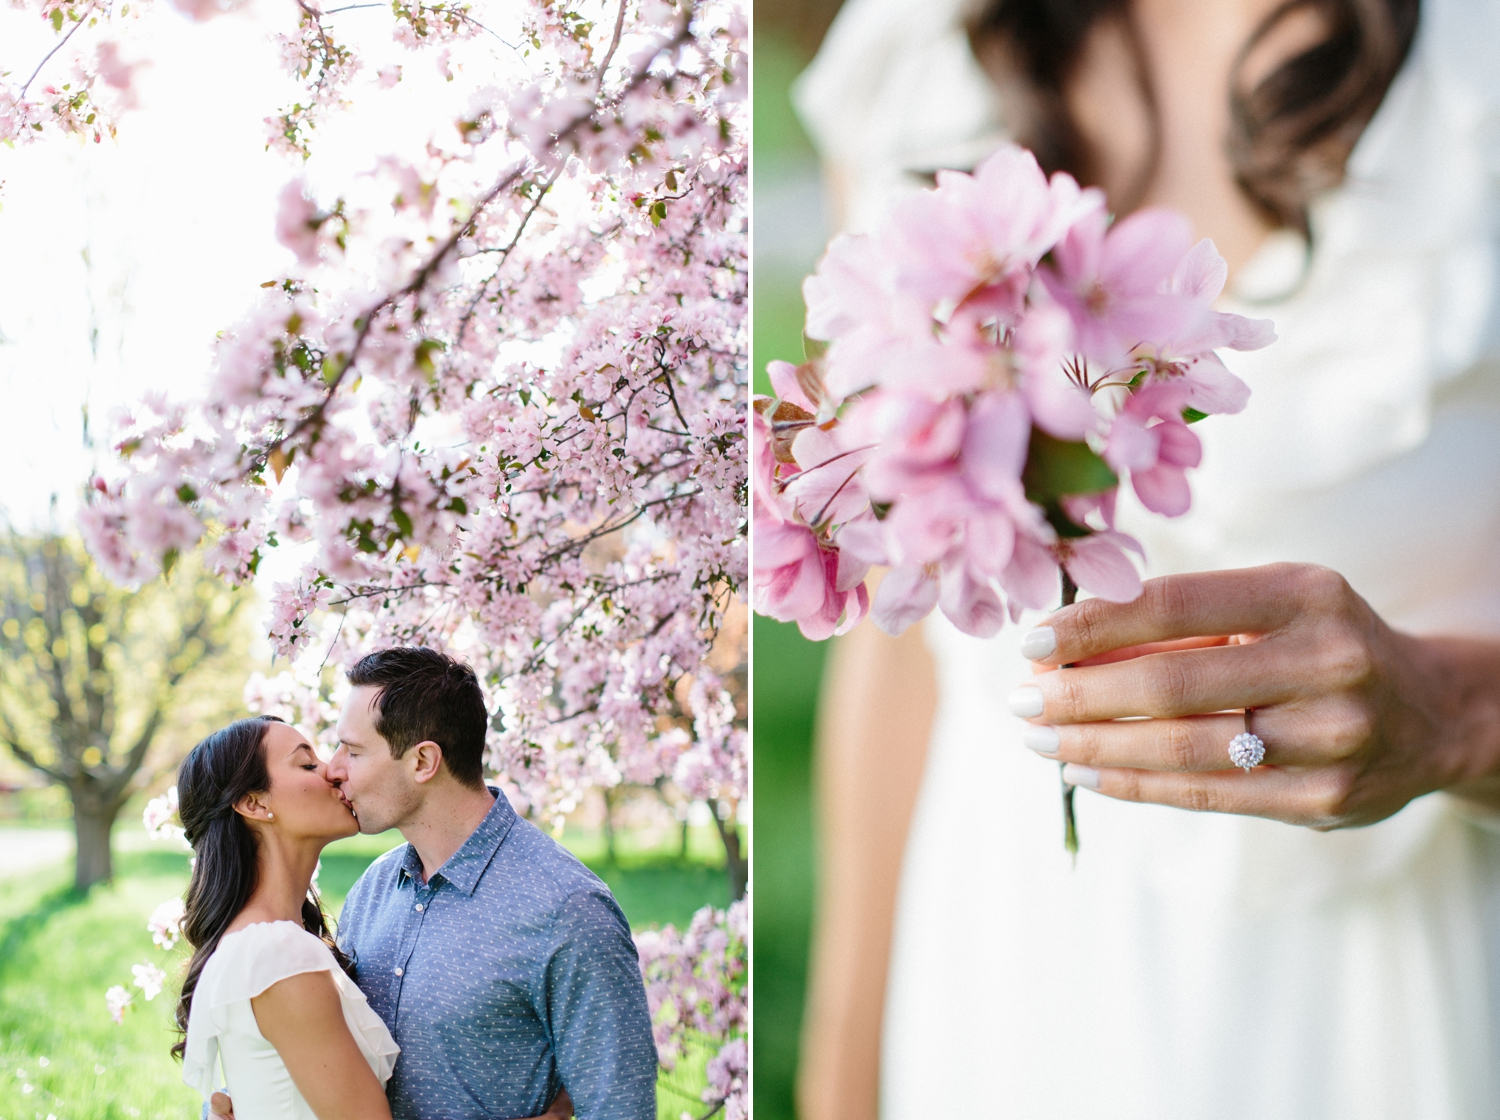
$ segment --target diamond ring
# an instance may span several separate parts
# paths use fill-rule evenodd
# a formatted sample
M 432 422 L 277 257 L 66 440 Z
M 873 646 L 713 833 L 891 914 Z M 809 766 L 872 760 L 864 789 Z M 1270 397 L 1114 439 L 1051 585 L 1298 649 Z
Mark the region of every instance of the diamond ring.
M 1250 717 L 1253 709 L 1246 708 L 1245 713 L 1246 730 L 1233 738 L 1229 743 L 1228 752 L 1232 763 L 1248 772 L 1263 761 L 1265 754 L 1265 742 L 1250 730 Z

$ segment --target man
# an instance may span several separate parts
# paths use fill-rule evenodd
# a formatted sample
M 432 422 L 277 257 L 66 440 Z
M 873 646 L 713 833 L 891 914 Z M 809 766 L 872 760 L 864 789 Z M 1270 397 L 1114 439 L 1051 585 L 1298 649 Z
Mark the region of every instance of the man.
M 471 668 L 432 649 L 395 648 L 368 655 L 348 675 L 353 688 L 338 723 L 339 746 L 327 769 L 367 834 L 397 827 L 408 842 L 377 859 L 350 890 L 339 921 L 338 942 L 356 965 L 359 986 L 402 1048 L 387 1090 L 394 1120 L 472 1120 L 576 1113 L 579 1120 L 654 1120 L 657 1060 L 646 998 L 627 921 L 605 885 L 560 845 L 517 815 L 502 793 L 483 784 L 482 759 L 488 718 L 480 686 Z

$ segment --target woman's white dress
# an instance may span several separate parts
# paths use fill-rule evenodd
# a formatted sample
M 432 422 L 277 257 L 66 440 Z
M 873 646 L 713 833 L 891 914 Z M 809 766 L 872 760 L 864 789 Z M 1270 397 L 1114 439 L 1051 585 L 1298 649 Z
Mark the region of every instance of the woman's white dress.
M 1014 627 L 989 642 L 966 638 L 936 616 L 926 631 L 939 667 L 940 706 L 903 870 L 884 1032 L 881 1099 L 884 1120 L 960 1115 L 1071 1120 L 1410 1120 L 1500 1117 L 1500 836 L 1493 821 L 1438 793 L 1369 828 L 1321 833 L 1257 819 L 1197 814 L 1077 794 L 1082 851 L 1075 870 L 1062 848 L 1058 768 L 1026 750 L 1004 699 L 1028 673 Z M 1174 521 L 1123 508 L 1122 527 L 1145 543 L 1149 575 L 1296 560 L 1334 567 L 1391 623 L 1413 632 L 1500 635 L 1500 266 L 1500 5 L 1488 0 L 1427 0 L 1411 56 L 1352 156 L 1347 182 L 1313 209 L 1314 249 L 1305 275 L 1300 241 L 1276 234 L 1238 277 L 1229 309 L 1274 319 L 1281 340 L 1264 351 L 1226 357 L 1254 391 L 1246 411 L 1199 424 L 1206 451 L 1190 514 Z M 850 188 L 848 223 L 868 227 L 892 191 L 916 183 L 905 171 L 970 164 L 1004 134 L 1004 111 L 966 49 L 954 0 L 850 0 L 796 96 L 823 153 Z
M 329 971 L 338 990 L 345 1021 L 366 1061 L 383 1085 L 390 1077 L 399 1049 L 380 1017 L 369 1006 L 356 984 L 339 968 L 330 950 L 321 940 L 292 921 L 253 924 L 223 937 L 201 972 L 192 1001 L 184 1059 L 183 1079 L 207 1100 L 214 1091 L 225 1091 L 232 1099 L 237 1120 L 316 1120 L 316 1116 L 297 1088 L 276 1049 L 260 1033 L 250 1001 L 284 978 L 308 972 Z

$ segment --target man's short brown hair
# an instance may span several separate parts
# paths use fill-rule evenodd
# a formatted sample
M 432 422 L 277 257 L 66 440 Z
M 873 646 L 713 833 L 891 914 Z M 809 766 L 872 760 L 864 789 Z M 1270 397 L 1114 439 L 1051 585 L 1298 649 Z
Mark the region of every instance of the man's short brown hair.
M 483 764 L 488 718 L 483 692 L 471 667 L 436 650 L 422 647 L 396 647 L 369 654 L 360 660 L 347 675 L 352 685 L 378 688 L 372 704 L 375 730 L 389 743 L 393 757 L 400 759 L 415 744 L 430 740 L 441 747 L 443 760 L 452 774 L 465 786 L 483 788 Z

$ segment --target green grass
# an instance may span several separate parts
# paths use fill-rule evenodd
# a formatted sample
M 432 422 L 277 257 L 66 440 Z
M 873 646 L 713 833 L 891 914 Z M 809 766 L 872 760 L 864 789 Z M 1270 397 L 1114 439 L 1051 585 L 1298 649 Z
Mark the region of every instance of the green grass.
M 127 842 L 116 846 L 116 879 L 83 895 L 71 891 L 71 865 L 64 864 L 0 883 L 0 1120 L 184 1120 L 198 1115 L 199 1098 L 180 1081 L 180 1068 L 166 1053 L 173 1041 L 171 988 L 149 1003 L 139 994 L 120 1027 L 110 1022 L 103 993 L 115 983 L 131 987 L 131 965 L 149 961 L 173 973 L 185 958 L 182 945 L 171 955 L 153 946 L 144 926 L 151 911 L 163 900 L 182 893 L 187 879 L 187 855 L 161 846 L 145 850 Z M 690 830 L 688 852 L 641 849 L 627 833 L 620 838 L 616 863 L 602 861 L 603 843 L 584 833 L 563 838 L 611 887 L 634 928 L 686 923 L 702 904 L 726 905 L 729 896 L 714 828 Z M 349 888 L 375 856 L 401 841 L 395 832 L 341 841 L 325 850 L 319 881 L 328 910 L 336 914 Z M 673 1074 L 663 1074 L 661 1120 L 676 1120 L 703 1085 L 703 1067 L 710 1054 L 700 1050 L 690 1053 Z
M 815 840 L 811 794 L 812 734 L 826 645 L 804 641 L 795 626 L 756 616 L 753 633 L 753 749 L 755 762 L 754 943 L 752 947 L 754 1120 L 795 1120 L 794 1090 L 813 904 Z M 809 167 L 812 150 L 794 117 L 786 89 L 806 60 L 783 42 L 756 36 L 755 163 L 758 184 Z M 753 367 L 756 393 L 772 392 L 764 370 L 769 360 L 803 361 L 802 330 L 805 317 L 800 273 L 758 264 L 754 274 Z
M 813 904 L 815 845 L 811 784 L 812 733 L 826 645 L 805 641 L 794 625 L 754 618 L 754 743 L 757 846 L 754 855 L 754 943 L 752 953 L 754 1000 L 753 1062 L 755 1120 L 791 1120 L 796 1115 L 793 1095 Z
M 757 34 L 755 43 L 753 116 L 754 120 L 754 155 L 756 176 L 783 173 L 789 168 L 815 159 L 812 146 L 795 114 L 789 96 L 789 86 L 808 61 L 794 45 L 770 34 Z

